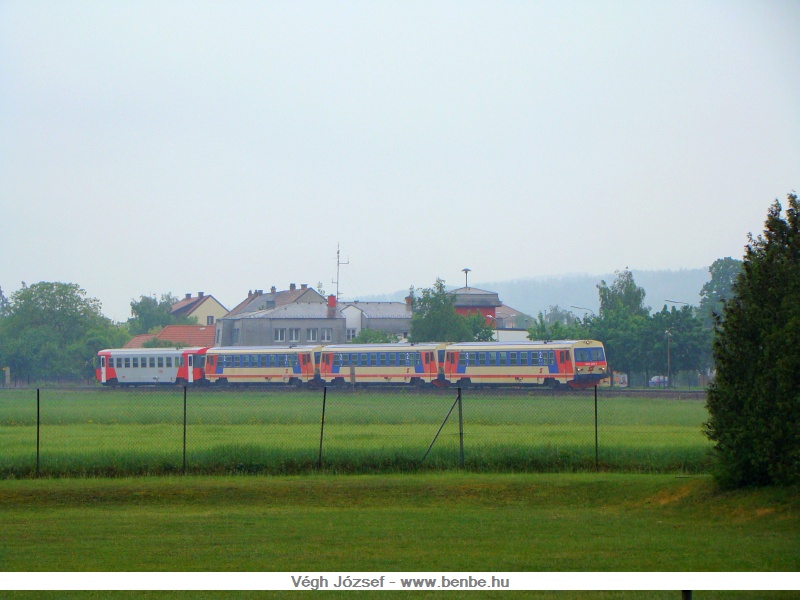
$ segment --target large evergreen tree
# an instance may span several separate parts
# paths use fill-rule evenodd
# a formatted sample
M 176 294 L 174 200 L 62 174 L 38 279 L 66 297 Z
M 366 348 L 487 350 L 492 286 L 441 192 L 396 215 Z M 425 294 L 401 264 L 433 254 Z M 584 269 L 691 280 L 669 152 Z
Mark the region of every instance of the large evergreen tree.
M 780 202 L 776 201 L 769 210 L 764 233 L 756 238 L 750 235 L 741 271 L 733 287 L 733 296 L 724 303 L 722 315 L 717 317 L 716 334 L 713 350 L 717 375 L 710 387 L 707 401 L 710 417 L 706 425 L 706 434 L 715 444 L 718 480 L 725 487 L 797 482 L 800 477 L 800 207 L 796 194 L 789 194 L 785 219 Z

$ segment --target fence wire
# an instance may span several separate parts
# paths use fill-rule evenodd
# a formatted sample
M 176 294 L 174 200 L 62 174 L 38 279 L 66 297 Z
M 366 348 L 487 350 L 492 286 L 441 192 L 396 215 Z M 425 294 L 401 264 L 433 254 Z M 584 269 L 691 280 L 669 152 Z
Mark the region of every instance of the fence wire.
M 244 473 L 289 474 L 321 470 L 337 473 L 403 472 L 462 468 L 474 471 L 570 472 L 597 470 L 613 471 L 694 473 L 707 471 L 710 444 L 701 431 L 707 416 L 704 399 L 625 394 L 592 389 L 554 392 L 535 388 L 508 389 L 452 388 L 357 388 L 343 386 L 324 389 L 172 387 L 0 390 L 0 477 L 119 476 L 190 473 Z

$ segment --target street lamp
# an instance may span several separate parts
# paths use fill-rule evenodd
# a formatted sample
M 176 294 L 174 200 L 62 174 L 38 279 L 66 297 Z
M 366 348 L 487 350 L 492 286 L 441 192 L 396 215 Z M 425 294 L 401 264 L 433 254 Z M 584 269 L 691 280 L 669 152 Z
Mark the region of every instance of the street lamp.
M 571 305 L 570 304 L 570 308 L 572 308 L 586 311 L 591 312 L 593 316 L 596 316 L 595 312 L 591 309 L 589 308 Z

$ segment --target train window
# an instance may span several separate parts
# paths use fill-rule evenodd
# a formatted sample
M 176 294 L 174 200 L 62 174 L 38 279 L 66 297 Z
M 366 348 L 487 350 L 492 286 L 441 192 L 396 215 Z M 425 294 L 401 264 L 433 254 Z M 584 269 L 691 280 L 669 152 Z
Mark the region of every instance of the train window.
M 518 361 L 518 356 L 516 352 L 513 352 L 509 353 L 509 364 L 515 366 L 519 364 Z
M 360 357 L 360 365 L 364 366 L 368 365 L 368 355 L 366 354 L 361 354 Z
M 421 353 L 414 353 L 414 365 L 419 367 L 422 363 L 422 357 Z M 426 356 L 427 358 L 427 354 L 426 352 Z
M 130 368 L 130 357 L 126 357 L 125 356 L 124 361 L 125 368 Z
M 261 358 L 257 355 L 251 355 L 250 358 L 250 365 L 252 368 L 256 368 L 260 366 L 259 362 Z
M 354 354 L 356 353 L 352 354 L 351 355 L 351 364 L 355 366 L 359 365 L 358 360 L 358 354 Z
M 507 365 L 507 352 L 498 352 L 498 365 L 503 366 Z
M 405 366 L 411 366 L 412 362 L 412 358 L 410 353 L 406 353 L 403 355 L 404 357 Z
M 340 357 L 342 367 L 343 366 L 349 366 L 350 364 L 349 354 L 341 354 L 343 355 L 339 355 Z
M 233 367 L 236 368 L 240 368 L 241 366 L 241 356 L 237 355 L 233 355 Z
M 396 366 L 397 362 L 397 355 L 394 353 L 393 353 L 388 354 L 389 363 L 388 361 L 389 366 Z
M 290 366 L 292 367 L 296 367 L 298 364 L 298 356 L 296 355 L 292 355 L 288 358 L 290 358 Z
M 467 362 L 467 353 L 460 353 L 458 362 L 459 366 L 466 366 Z
M 528 363 L 529 354 L 526 352 L 520 352 L 519 355 L 520 361 L 520 365 L 526 366 Z
M 379 366 L 386 366 L 387 364 L 387 358 L 385 353 L 380 353 L 379 356 Z
M 378 364 L 378 357 L 377 353 L 371 353 L 370 356 L 370 365 L 373 366 L 377 366 Z
M 172 357 L 166 357 L 166 367 L 171 368 L 172 366 Z
M 336 366 L 341 366 L 342 362 L 342 355 L 340 354 L 334 354 L 334 360 L 333 365 Z
M 134 368 L 138 368 L 138 357 L 133 357 L 132 360 L 132 367 Z
M 489 359 L 489 365 L 491 366 L 495 366 L 497 362 L 496 357 L 496 353 L 492 352 L 488 353 L 487 352 Z
M 158 358 L 157 356 L 157 364 L 158 368 L 163 368 L 164 366 L 164 358 L 163 356 L 159 356 Z
M 570 360 L 570 352 L 571 351 L 567 350 L 565 352 L 565 359 L 568 363 Z
M 549 364 L 551 365 L 555 364 L 555 351 L 550 351 L 548 352 L 549 356 Z

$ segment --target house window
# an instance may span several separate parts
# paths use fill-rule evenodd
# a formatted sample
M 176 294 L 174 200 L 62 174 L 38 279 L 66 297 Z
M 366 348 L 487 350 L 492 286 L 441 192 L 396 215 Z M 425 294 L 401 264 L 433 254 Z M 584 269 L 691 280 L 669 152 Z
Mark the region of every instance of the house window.
M 289 331 L 289 341 L 292 342 L 299 342 L 300 338 L 300 328 L 290 328 Z
M 308 328 L 306 334 L 306 340 L 309 342 L 316 342 L 318 338 L 318 330 L 314 328 Z
M 214 323 L 214 317 L 213 315 L 209 315 L 208 317 L 207 315 L 207 325 L 213 325 Z
M 274 329 L 274 341 L 279 342 L 285 342 L 286 338 L 286 329 L 284 328 Z
M 238 328 L 234 328 L 232 334 L 232 345 L 237 345 L 239 342 L 240 329 Z
M 354 328 L 348 328 L 346 331 L 346 340 L 349 342 L 353 340 L 357 335 L 357 330 Z
M 320 335 L 320 340 L 323 342 L 330 342 L 332 339 L 332 328 L 322 328 L 320 331 L 321 337 Z

